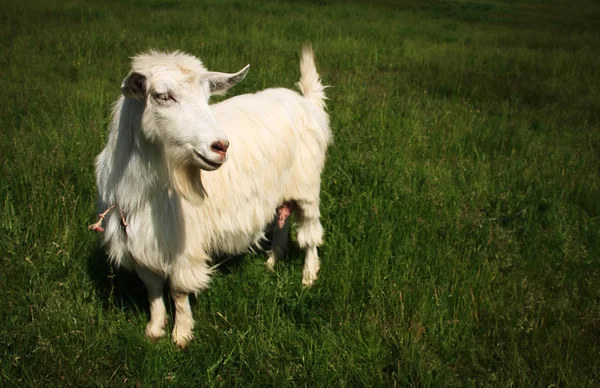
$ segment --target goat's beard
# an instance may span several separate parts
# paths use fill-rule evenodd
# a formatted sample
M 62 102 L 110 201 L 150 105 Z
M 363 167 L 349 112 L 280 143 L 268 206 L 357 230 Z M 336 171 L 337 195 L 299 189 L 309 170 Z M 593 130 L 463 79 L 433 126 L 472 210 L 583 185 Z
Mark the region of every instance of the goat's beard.
M 190 202 L 198 204 L 201 203 L 207 194 L 202 183 L 201 176 L 201 170 L 200 168 L 189 163 L 178 163 L 169 166 L 171 187 L 184 198 Z

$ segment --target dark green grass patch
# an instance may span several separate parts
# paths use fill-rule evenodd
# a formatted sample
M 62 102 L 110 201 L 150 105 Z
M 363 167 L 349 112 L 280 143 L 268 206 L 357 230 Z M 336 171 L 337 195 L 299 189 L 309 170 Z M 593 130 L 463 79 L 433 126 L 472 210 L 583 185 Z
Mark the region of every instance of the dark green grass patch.
M 276 2 L 116 1 L 28 1 L 4 3 L 0 15 L 0 75 L 2 115 L 0 119 L 0 376 L 3 386 L 231 386 L 235 385 L 274 386 L 598 386 L 600 379 L 600 70 L 599 6 L 595 2 L 485 1 Z M 144 286 L 134 275 L 109 268 L 96 236 L 85 229 L 95 218 L 94 159 L 106 141 L 107 120 L 132 54 L 150 48 L 183 50 L 199 56 L 210 69 L 232 72 L 251 62 L 250 74 L 230 94 L 246 93 L 273 86 L 292 87 L 299 77 L 299 50 L 303 41 L 312 41 L 329 98 L 328 105 L 335 142 L 330 150 L 322 185 L 322 221 L 326 231 L 320 278 L 311 289 L 300 286 L 303 253 L 295 247 L 272 274 L 264 268 L 262 255 L 246 255 L 222 266 L 210 288 L 193 299 L 196 338 L 187 351 L 178 351 L 167 339 L 151 345 L 142 334 L 149 315 Z

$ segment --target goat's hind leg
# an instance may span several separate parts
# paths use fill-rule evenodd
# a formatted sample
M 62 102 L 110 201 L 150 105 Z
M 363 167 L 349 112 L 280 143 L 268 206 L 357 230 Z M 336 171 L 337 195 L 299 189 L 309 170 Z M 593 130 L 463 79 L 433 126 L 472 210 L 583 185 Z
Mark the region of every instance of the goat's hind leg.
M 298 236 L 297 236 L 299 247 L 305 249 L 306 254 L 303 272 L 302 284 L 306 286 L 310 286 L 316 281 L 318 272 L 320 268 L 320 261 L 318 256 L 317 247 L 321 245 L 323 240 L 323 229 L 319 219 L 320 215 L 319 206 L 319 200 L 313 201 L 298 200 L 296 203 L 298 207 L 297 220 Z
M 163 290 L 165 279 L 159 275 L 143 267 L 137 267 L 136 272 L 145 285 L 147 290 L 148 297 L 150 308 L 150 320 L 146 327 L 145 332 L 146 337 L 153 342 L 155 342 L 166 334 L 165 328 L 166 324 L 166 309 L 163 298 Z
M 286 203 L 277 209 L 277 215 L 274 223 L 271 250 L 269 251 L 268 260 L 264 263 L 270 270 L 274 270 L 274 267 L 277 261 L 282 259 L 286 256 L 289 235 L 290 221 L 289 217 L 296 206 L 292 203 Z

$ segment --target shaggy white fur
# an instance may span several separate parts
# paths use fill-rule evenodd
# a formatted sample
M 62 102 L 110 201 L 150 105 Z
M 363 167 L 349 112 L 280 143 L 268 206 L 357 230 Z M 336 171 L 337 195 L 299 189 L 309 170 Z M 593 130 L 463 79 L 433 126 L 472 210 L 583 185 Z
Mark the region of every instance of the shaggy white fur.
M 107 145 L 97 159 L 96 170 L 100 211 L 115 205 L 117 209 L 106 216 L 104 240 L 110 259 L 113 263 L 136 271 L 147 287 L 152 315 L 145 334 L 152 340 L 165 336 L 166 311 L 162 297 L 163 283 L 168 279 L 177 312 L 172 337 L 179 346 L 185 346 L 192 337 L 194 324 L 187 295 L 209 286 L 211 257 L 218 254 L 237 254 L 245 252 L 264 237 L 265 228 L 273 221 L 277 207 L 288 201 L 297 204 L 298 245 L 307 250 L 302 284 L 309 285 L 316 280 L 319 267 L 317 247 L 322 244 L 323 229 L 319 220 L 320 175 L 324 165 L 327 146 L 332 138 L 324 101 L 326 97 L 315 66 L 312 48 L 305 46 L 302 50 L 300 88 L 303 95 L 281 88 L 238 96 L 213 105 L 208 105 L 209 95 L 223 92 L 244 78 L 249 66 L 234 74 L 208 72 L 197 58 L 180 52 L 162 53 L 153 51 L 135 56 L 132 63 L 132 70 L 122 84 L 123 95 L 115 105 Z M 287 221 L 283 228 L 275 226 L 272 251 L 266 264 L 272 267 L 285 250 L 288 228 Z

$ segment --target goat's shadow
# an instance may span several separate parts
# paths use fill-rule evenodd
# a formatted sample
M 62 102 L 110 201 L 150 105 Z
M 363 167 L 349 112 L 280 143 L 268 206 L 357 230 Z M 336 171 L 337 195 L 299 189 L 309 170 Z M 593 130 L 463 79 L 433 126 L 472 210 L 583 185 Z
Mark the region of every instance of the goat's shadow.
M 123 269 L 119 269 L 109 263 L 109 259 L 104 249 L 98 243 L 94 250 L 87 260 L 87 271 L 90 278 L 95 284 L 96 290 L 101 299 L 103 307 L 106 310 L 115 307 L 124 311 L 130 310 L 137 311 L 144 311 L 149 317 L 149 307 L 145 285 L 134 272 L 128 271 Z
M 261 261 L 262 259 L 265 263 L 268 257 L 268 248 L 270 245 L 270 241 L 268 240 L 268 245 L 262 246 L 252 252 L 238 255 L 218 257 L 213 259 L 213 265 L 216 267 L 214 271 L 214 275 L 226 275 L 230 274 L 251 256 L 259 256 Z M 277 263 L 281 262 L 290 264 L 303 259 L 304 250 L 303 250 L 294 242 L 290 242 L 288 246 L 286 256 Z

